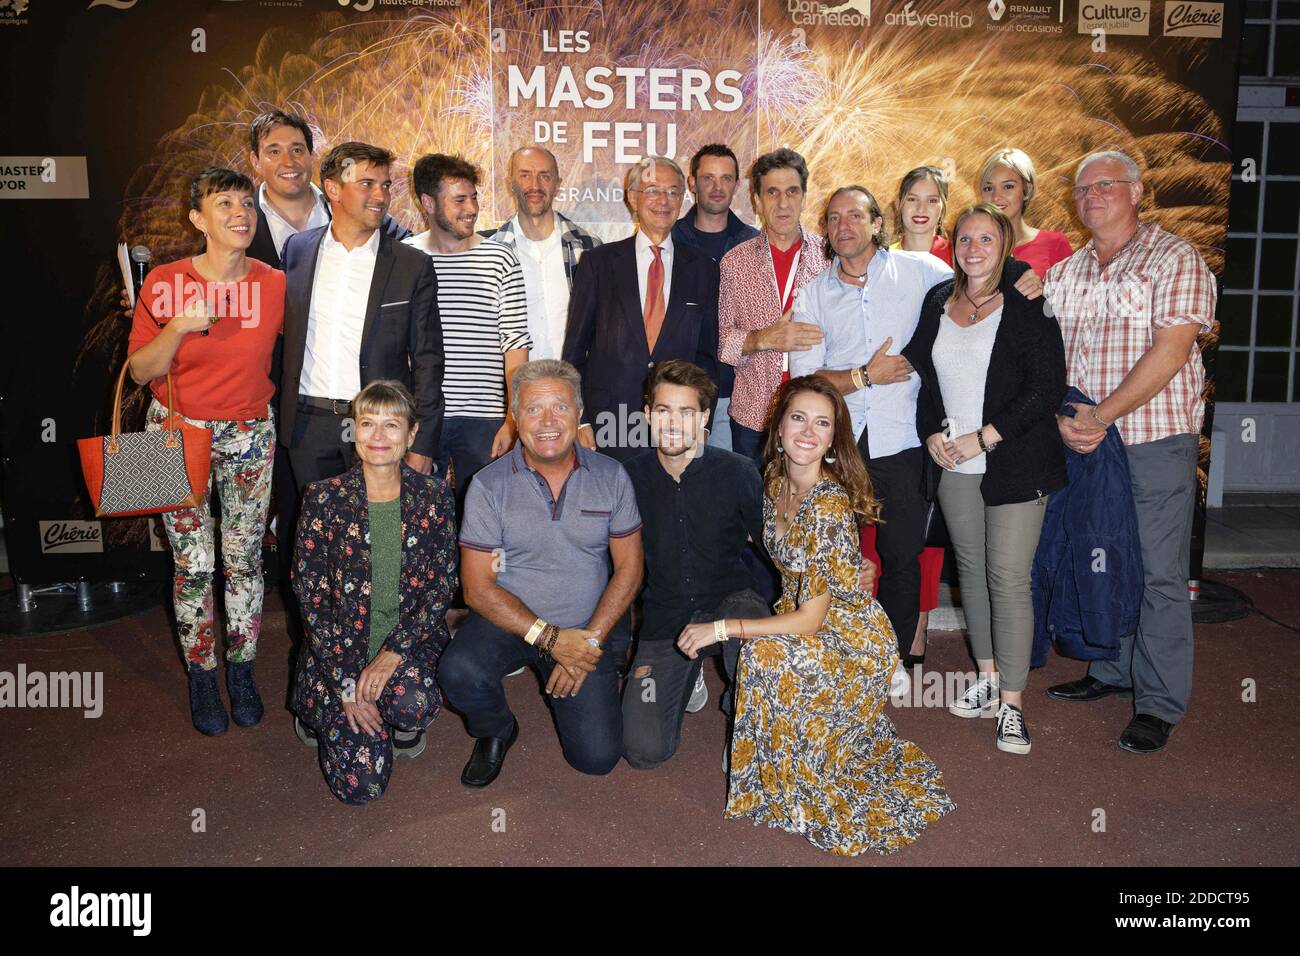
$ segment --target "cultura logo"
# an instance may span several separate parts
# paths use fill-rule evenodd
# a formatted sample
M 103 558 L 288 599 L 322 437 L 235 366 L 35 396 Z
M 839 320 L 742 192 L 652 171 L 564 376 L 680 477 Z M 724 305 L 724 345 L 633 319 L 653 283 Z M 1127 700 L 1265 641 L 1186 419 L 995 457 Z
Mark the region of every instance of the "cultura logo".
M 1095 3 L 1084 1 L 1079 8 L 1077 32 L 1087 34 L 1099 29 L 1112 35 L 1150 35 L 1150 0 L 1124 0 L 1120 2 Z

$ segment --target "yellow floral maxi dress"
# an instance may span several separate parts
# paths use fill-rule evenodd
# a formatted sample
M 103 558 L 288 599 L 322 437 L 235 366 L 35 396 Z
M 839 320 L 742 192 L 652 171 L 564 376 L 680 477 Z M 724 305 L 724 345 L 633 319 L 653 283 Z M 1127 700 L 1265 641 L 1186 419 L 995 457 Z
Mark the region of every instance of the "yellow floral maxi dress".
M 858 585 L 861 562 L 856 524 L 846 491 L 832 478 L 822 478 L 806 496 L 783 539 L 776 539 L 774 489 L 764 499 L 764 537 L 769 552 L 782 573 L 783 593 L 775 609 L 780 615 L 829 590 L 832 596 L 826 619 L 816 635 L 784 635 L 746 640 L 741 649 L 726 818 L 742 817 L 805 836 L 816 847 L 850 857 L 872 849 L 885 854 L 915 841 L 921 830 L 955 807 L 947 795 L 940 770 L 915 744 L 898 738 L 885 710 L 897 657 L 895 637 L 882 607 Z

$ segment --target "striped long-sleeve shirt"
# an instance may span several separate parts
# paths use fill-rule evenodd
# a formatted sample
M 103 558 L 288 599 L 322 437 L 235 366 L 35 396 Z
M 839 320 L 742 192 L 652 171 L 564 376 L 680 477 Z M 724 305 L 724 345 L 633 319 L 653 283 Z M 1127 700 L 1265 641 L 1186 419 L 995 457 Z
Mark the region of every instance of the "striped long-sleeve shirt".
M 447 417 L 503 418 L 506 410 L 506 390 L 503 354 L 514 349 L 530 349 L 523 275 L 516 254 L 508 245 L 486 238 L 467 251 L 448 254 L 433 252 L 429 243 L 428 231 L 403 241 L 431 255 L 438 281 L 438 303 L 446 361 L 443 385 Z

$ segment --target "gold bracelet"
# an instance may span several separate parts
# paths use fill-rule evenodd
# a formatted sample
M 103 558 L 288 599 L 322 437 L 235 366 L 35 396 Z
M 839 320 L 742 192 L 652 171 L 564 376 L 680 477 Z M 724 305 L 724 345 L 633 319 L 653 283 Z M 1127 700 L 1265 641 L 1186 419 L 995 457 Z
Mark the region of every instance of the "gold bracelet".
M 525 641 L 530 645 L 535 644 L 539 636 L 547 626 L 547 623 L 539 617 L 535 621 L 524 637 Z
M 1091 414 L 1095 421 L 1104 428 L 1108 428 L 1112 423 L 1104 420 L 1099 414 L 1097 410 L 1098 406 L 1092 405 L 1090 408 Z
M 718 642 L 724 642 L 728 640 L 726 625 L 725 619 L 720 619 L 713 622 L 714 635 Z
M 851 372 L 851 380 L 856 389 L 862 389 L 866 387 L 863 380 L 861 367 L 855 367 Z

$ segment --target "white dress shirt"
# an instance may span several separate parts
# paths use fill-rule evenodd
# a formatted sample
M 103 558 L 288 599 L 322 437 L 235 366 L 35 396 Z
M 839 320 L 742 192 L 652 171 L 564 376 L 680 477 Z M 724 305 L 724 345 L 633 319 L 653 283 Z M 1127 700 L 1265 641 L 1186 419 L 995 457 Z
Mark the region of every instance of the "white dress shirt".
M 793 320 L 812 323 L 823 329 L 823 340 L 808 350 L 789 353 L 792 376 L 811 374 L 821 369 L 848 370 L 865 364 L 886 339 L 893 338 L 887 355 L 899 355 L 914 334 L 925 295 L 933 286 L 952 277 L 952 269 L 930 253 L 877 249 L 869 264 L 866 288 L 858 287 L 839 278 L 839 258 L 804 288 L 800 301 L 802 313 Z M 871 458 L 886 457 L 920 445 L 916 427 L 916 404 L 921 382 L 915 371 L 905 381 L 856 390 L 845 397 L 856 438 L 866 426 Z
M 533 345 L 529 359 L 559 359 L 562 355 L 570 290 L 565 268 L 559 221 L 555 221 L 551 234 L 545 240 L 533 241 L 524 234 L 517 215 L 511 221 L 515 247 L 523 273 L 526 297 L 529 333 Z
M 351 400 L 360 390 L 360 348 L 380 237 L 377 229 L 366 243 L 349 251 L 333 237 L 332 228 L 324 233 L 319 249 L 309 310 L 305 353 L 298 394 L 321 398 Z
M 315 196 L 316 201 L 304 230 L 299 230 L 286 220 L 270 203 L 266 197 L 267 185 L 263 183 L 258 188 L 257 201 L 266 218 L 277 255 L 282 257 L 285 244 L 289 237 L 303 231 L 329 224 L 331 220 L 323 193 L 314 183 L 309 185 Z
M 654 259 L 651 240 L 639 229 L 635 235 L 635 244 L 639 293 L 643 317 L 645 312 L 649 268 Z M 671 233 L 659 244 L 661 249 L 660 255 L 663 265 L 664 274 L 663 281 L 663 297 L 666 321 L 667 305 L 670 300 L 673 256 L 674 249 Z

